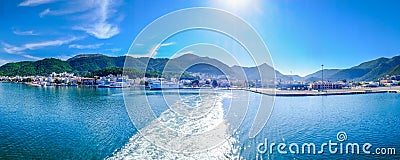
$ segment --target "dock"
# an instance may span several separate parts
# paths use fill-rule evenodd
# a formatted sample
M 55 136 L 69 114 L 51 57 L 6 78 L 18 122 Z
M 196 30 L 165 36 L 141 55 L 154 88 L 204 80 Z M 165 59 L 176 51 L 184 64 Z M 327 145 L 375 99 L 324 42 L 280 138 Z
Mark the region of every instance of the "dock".
M 366 88 L 361 88 L 341 89 L 334 89 L 321 91 L 305 90 L 285 90 L 271 89 L 261 88 L 233 89 L 236 90 L 244 90 L 248 91 L 265 95 L 274 96 L 319 96 L 340 95 L 345 95 L 364 94 L 385 93 L 400 93 L 400 86 L 395 86 L 397 87 L 386 87 Z

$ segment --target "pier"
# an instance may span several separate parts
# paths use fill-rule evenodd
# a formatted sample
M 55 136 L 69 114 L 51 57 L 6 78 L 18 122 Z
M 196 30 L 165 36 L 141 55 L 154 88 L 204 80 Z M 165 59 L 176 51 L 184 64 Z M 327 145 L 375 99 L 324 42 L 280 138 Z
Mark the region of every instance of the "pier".
M 310 90 L 280 90 L 276 89 L 256 88 L 251 88 L 243 89 L 245 88 L 237 89 L 232 89 L 235 90 L 244 90 L 256 93 L 273 96 L 319 96 L 340 95 L 344 95 L 363 94 L 384 93 L 400 93 L 400 86 L 395 86 L 397 87 L 386 87 L 366 88 L 361 88 L 341 89 L 336 89 L 320 91 Z

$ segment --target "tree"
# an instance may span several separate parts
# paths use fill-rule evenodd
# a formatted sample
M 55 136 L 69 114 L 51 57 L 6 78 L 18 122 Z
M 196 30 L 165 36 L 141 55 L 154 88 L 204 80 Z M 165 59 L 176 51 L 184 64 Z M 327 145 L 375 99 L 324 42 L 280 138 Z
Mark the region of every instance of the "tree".
M 148 82 L 146 82 L 143 80 L 141 80 L 139 84 L 140 85 L 144 85 L 147 83 L 148 84 Z M 146 86 L 147 86 L 147 85 L 146 85 Z
M 61 80 L 57 78 L 57 79 L 54 80 L 54 83 L 59 84 L 63 83 L 62 82 L 62 80 Z

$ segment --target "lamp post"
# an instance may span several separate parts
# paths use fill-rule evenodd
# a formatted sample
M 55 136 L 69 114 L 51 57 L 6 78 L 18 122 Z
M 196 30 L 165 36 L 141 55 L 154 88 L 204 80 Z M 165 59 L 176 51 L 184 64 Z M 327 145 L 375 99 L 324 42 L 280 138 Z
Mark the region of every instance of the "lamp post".
M 324 88 L 324 83 L 323 74 L 324 68 L 323 70 L 324 65 L 323 64 L 321 65 L 322 69 L 322 92 Z

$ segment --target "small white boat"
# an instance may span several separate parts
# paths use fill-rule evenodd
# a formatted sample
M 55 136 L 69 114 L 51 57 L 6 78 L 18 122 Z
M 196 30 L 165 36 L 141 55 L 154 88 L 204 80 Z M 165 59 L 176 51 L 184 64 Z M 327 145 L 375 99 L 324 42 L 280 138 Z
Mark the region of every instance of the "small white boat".
M 111 86 L 107 84 L 101 84 L 96 87 L 101 88 L 109 88 Z
M 109 87 L 110 88 L 127 88 L 131 86 L 125 82 L 114 82 L 116 83 L 112 83 Z
M 37 87 L 41 87 L 41 85 L 35 82 L 31 83 L 26 83 L 26 85 L 31 86 Z

